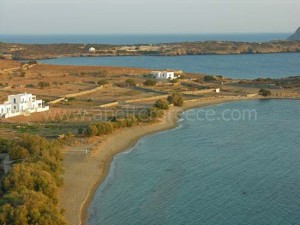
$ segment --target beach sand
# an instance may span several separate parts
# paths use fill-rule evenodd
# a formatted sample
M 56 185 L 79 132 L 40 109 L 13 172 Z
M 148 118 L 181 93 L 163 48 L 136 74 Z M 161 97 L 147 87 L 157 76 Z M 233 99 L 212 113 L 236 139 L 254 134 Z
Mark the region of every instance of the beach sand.
M 87 210 L 95 192 L 108 173 L 110 164 L 113 158 L 116 154 L 125 150 L 131 147 L 142 137 L 152 133 L 170 129 L 176 126 L 178 117 L 180 113 L 190 108 L 202 107 L 227 102 L 249 99 L 249 98 L 219 97 L 213 98 L 203 99 L 191 102 L 185 102 L 184 107 L 171 107 L 165 114 L 161 121 L 148 125 L 142 125 L 121 129 L 108 136 L 93 138 L 93 144 L 86 144 L 75 147 L 71 150 L 81 149 L 82 150 L 91 148 L 93 149 L 90 154 L 68 153 L 65 156 L 63 163 L 64 169 L 64 184 L 60 191 L 60 207 L 65 210 L 64 218 L 72 225 L 82 225 L 86 224 L 87 218 Z

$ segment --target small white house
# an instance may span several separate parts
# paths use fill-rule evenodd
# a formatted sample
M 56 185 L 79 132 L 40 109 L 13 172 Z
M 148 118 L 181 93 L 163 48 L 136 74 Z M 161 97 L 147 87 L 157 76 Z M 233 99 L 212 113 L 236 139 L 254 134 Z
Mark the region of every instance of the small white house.
M 90 47 L 89 50 L 89 52 L 95 52 L 97 50 L 93 47 Z
M 155 79 L 167 80 L 169 80 L 167 79 L 172 80 L 176 78 L 174 72 L 162 71 L 153 71 L 152 70 L 151 75 L 153 75 Z
M 41 112 L 49 110 L 49 106 L 45 106 L 44 101 L 42 100 L 37 100 L 35 95 L 24 93 L 20 94 L 14 95 L 9 95 L 8 97 L 8 101 L 7 101 L 0 105 L 0 117 L 4 117 L 7 118 L 22 115 L 28 115 L 31 113 L 37 112 Z

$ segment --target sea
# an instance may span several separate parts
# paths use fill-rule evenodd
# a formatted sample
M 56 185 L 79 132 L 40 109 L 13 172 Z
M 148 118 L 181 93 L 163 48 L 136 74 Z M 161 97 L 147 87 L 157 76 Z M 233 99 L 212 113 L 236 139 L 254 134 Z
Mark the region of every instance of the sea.
M 241 102 L 226 103 L 199 109 L 193 109 L 182 113 L 177 128 L 147 136 L 139 140 L 134 147 L 114 157 L 109 174 L 97 190 L 88 211 L 88 225 L 227 225 L 231 224 L 248 225 L 298 225 L 300 220 L 300 165 L 299 161 L 300 155 L 300 100 L 253 100 Z
M 225 33 L 217 34 L 91 34 L 89 35 L 85 34 L 81 35 L 75 34 L 68 34 L 64 35 L 60 34 L 42 35 L 33 35 L 29 34 L 25 35 L 9 34 L 0 34 L 0 42 L 16 43 L 31 44 L 40 44 L 63 43 L 73 43 L 106 44 L 120 44 L 124 45 L 129 44 L 147 44 L 166 43 L 179 42 L 202 41 L 207 41 L 211 40 L 220 41 L 233 41 L 256 42 L 264 42 L 274 40 L 285 40 L 292 33 L 231 33 L 223 34 Z
M 252 100 L 220 104 L 203 108 L 192 109 L 182 113 L 175 129 L 149 135 L 139 140 L 135 146 L 115 156 L 110 167 L 109 174 L 97 190 L 88 209 L 88 225 L 293 225 L 299 225 L 300 217 L 300 162 L 300 100 Z M 280 54 L 236 55 L 218 56 L 214 55 L 165 57 L 155 56 L 125 57 L 65 58 L 41 60 L 40 63 L 79 65 L 101 65 L 163 69 L 169 68 L 187 72 L 226 76 L 233 78 L 253 79 L 260 77 L 280 78 L 300 75 L 300 53 L 284 53 Z M 159 43 L 181 41 L 223 40 L 261 42 L 286 38 L 290 34 L 232 34 L 206 35 L 68 35 L 64 36 L 0 35 L 0 41 L 22 43 L 92 43 L 115 44 Z
M 142 56 L 96 57 L 70 57 L 42 60 L 38 61 L 41 63 L 71 65 L 86 65 L 109 66 L 144 68 L 159 70 L 169 69 L 182 70 L 183 72 L 225 76 L 231 78 L 253 79 L 258 78 L 277 78 L 300 75 L 300 53 L 283 53 L 279 54 L 223 55 L 172 56 Z M 35 44 L 68 43 L 86 43 L 109 44 L 147 44 L 194 41 L 206 41 L 210 40 L 223 41 L 263 42 L 275 40 L 284 40 L 291 34 L 287 33 L 235 33 L 231 34 L 141 34 L 123 35 L 125 34 L 85 35 L 8 35 L 0 34 L 0 42 Z
M 70 57 L 53 59 L 41 60 L 38 62 L 47 64 L 80 65 L 88 65 L 111 66 L 145 68 L 156 70 L 162 70 L 166 69 L 181 70 L 184 72 L 212 75 L 220 75 L 231 78 L 251 79 L 260 78 L 279 78 L 300 75 L 300 53 L 278 53 L 276 54 L 259 54 L 237 55 L 197 55 L 175 56 L 129 56 L 107 57 Z

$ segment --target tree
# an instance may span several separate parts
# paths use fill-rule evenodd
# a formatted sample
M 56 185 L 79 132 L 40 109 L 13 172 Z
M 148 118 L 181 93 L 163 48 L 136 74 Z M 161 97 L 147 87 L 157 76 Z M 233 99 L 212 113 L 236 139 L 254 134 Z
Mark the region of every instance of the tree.
M 0 224 L 7 225 L 30 225 L 32 224 L 65 225 L 66 223 L 57 207 L 58 199 L 58 186 L 62 185 L 61 175 L 62 171 L 61 164 L 62 156 L 60 150 L 62 144 L 58 141 L 47 141 L 45 138 L 35 135 L 24 134 L 11 141 L 5 141 L 0 138 L 0 145 L 1 151 L 8 152 L 12 159 L 23 159 L 15 161 L 9 172 L 2 181 L 1 189 L 4 192 L 0 202 Z
M 8 151 L 10 158 L 10 159 L 14 160 L 25 159 L 29 156 L 29 153 L 26 148 L 22 147 L 18 145 L 14 145 L 9 149 L 9 153 Z
M 6 192 L 20 192 L 26 189 L 31 190 L 42 193 L 50 199 L 56 204 L 58 201 L 57 192 L 57 188 L 58 188 L 54 179 L 49 172 L 43 170 L 41 164 L 33 163 L 21 163 L 19 164 L 14 164 L 9 173 L 3 180 L 3 187 Z
M 67 224 L 62 215 L 59 211 L 54 203 L 50 201 L 48 197 L 41 193 L 30 190 L 25 189 L 20 192 L 14 192 L 4 195 L 2 199 L 2 203 L 0 207 L 0 224 L 7 225 L 31 225 L 36 224 L 59 225 L 65 225 Z
M 156 106 L 156 108 L 165 110 L 169 108 L 168 103 L 166 100 L 157 100 L 154 105 L 155 108 Z
M 6 139 L 2 138 L 0 138 L 0 153 L 8 153 L 13 144 L 11 140 Z
M 173 93 L 170 97 L 169 95 L 167 99 L 169 103 L 174 105 L 175 106 L 182 106 L 184 101 L 183 98 L 183 96 L 179 93 Z
M 266 89 L 260 89 L 259 91 L 259 95 L 261 95 L 265 97 L 270 96 L 271 95 L 271 91 Z

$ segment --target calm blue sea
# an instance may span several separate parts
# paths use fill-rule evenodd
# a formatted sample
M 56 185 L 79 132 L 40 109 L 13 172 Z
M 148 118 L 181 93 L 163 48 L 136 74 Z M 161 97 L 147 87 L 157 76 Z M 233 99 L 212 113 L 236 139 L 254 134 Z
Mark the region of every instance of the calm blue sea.
M 258 55 L 236 55 L 216 56 L 212 55 L 198 56 L 158 57 L 141 56 L 139 57 L 124 57 L 64 58 L 45 60 L 41 60 L 42 63 L 74 65 L 92 65 L 115 66 L 134 67 L 154 69 L 171 69 L 182 70 L 186 72 L 207 74 L 214 75 L 222 75 L 233 78 L 250 78 L 267 77 L 276 78 L 290 76 L 300 75 L 300 52 L 293 54 L 280 54 Z M 287 33 L 236 33 L 234 34 L 155 34 L 109 35 L 15 35 L 10 35 L 0 34 L 0 42 L 31 43 L 47 44 L 52 43 L 91 43 L 114 44 L 161 43 L 193 41 L 218 40 L 239 41 L 260 42 L 283 39 L 285 39 L 291 34 Z
M 115 44 L 143 44 L 166 43 L 174 42 L 197 41 L 215 40 L 234 41 L 257 42 L 262 42 L 274 40 L 286 39 L 292 33 L 235 33 L 231 34 L 130 34 L 126 35 L 122 34 L 82 35 L 18 35 L 0 34 L 0 42 L 18 43 L 37 44 L 64 43 L 82 43 Z
M 207 55 L 185 56 L 130 56 L 108 57 L 73 57 L 44 60 L 40 60 L 41 63 L 54 64 L 77 65 L 92 65 L 111 66 L 134 67 L 154 69 L 170 69 L 183 70 L 184 72 L 199 73 L 214 75 L 221 75 L 233 78 L 247 78 L 252 79 L 260 77 L 280 78 L 283 77 L 300 75 L 300 53 L 282 53 L 280 54 L 261 54 L 239 55 Z
M 143 138 L 129 151 L 118 155 L 114 158 L 109 175 L 97 191 L 89 208 L 88 225 L 223 225 L 298 225 L 300 220 L 300 162 L 300 101 L 294 100 L 256 100 L 222 104 L 201 109 L 194 109 L 183 113 L 179 125 L 176 129 L 158 133 Z M 236 120 L 239 116 L 238 109 L 241 114 L 250 109 L 255 109 L 258 117 L 252 116 L 252 121 L 246 116 L 241 120 Z M 216 111 L 216 121 L 211 117 L 207 120 L 203 120 L 204 115 L 203 109 Z M 222 112 L 226 112 L 226 121 L 221 119 Z M 193 113 L 198 113 L 201 120 L 197 120 Z M 232 118 L 229 112 L 234 112 Z

